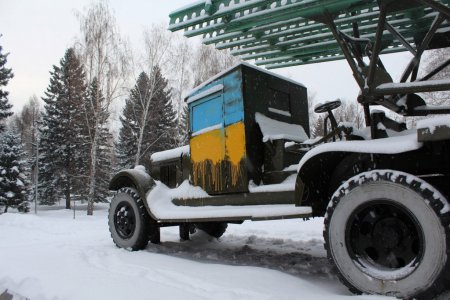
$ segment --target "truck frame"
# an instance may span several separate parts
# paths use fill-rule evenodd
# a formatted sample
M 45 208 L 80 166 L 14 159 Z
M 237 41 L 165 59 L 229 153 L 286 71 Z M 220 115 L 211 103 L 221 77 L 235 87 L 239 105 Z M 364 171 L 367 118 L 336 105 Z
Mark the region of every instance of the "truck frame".
M 337 123 L 332 111 L 340 105 L 340 100 L 323 102 L 314 108 L 315 113 L 326 113 L 323 138 L 310 140 L 307 91 L 302 85 L 250 64 L 241 63 L 212 78 L 190 92 L 186 99 L 189 109 L 189 146 L 152 154 L 149 172 L 142 166 L 120 171 L 111 181 L 109 189 L 117 191 L 110 205 L 109 226 L 113 240 L 118 247 L 136 250 L 145 248 L 149 242 L 160 243 L 160 227 L 179 226 L 181 240 L 187 240 L 197 227 L 218 238 L 224 233 L 228 223 L 289 218 L 324 217 L 324 237 L 327 254 L 340 279 L 352 292 L 387 295 L 403 298 L 430 299 L 447 291 L 450 281 L 450 120 L 450 106 L 433 106 L 426 103 L 428 92 L 450 92 L 450 78 L 433 79 L 450 66 L 450 56 L 427 74 L 419 77 L 419 71 L 424 51 L 450 47 L 450 1 L 446 0 L 208 0 L 197 2 L 171 13 L 169 31 L 183 30 L 186 37 L 203 35 L 203 43 L 215 45 L 267 69 L 346 59 L 360 90 L 357 100 L 364 109 L 366 129 L 361 131 L 350 124 Z M 412 57 L 398 82 L 394 82 L 380 55 L 408 51 Z M 433 116 L 417 122 L 416 129 L 386 116 L 386 110 L 405 117 Z M 373 106 L 383 106 L 384 110 L 374 109 Z

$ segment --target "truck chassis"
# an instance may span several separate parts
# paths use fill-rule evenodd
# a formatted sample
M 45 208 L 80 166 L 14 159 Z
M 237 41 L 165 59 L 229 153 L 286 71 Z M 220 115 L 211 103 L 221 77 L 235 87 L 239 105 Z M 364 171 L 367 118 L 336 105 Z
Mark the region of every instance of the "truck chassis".
M 246 59 L 256 59 L 256 64 L 274 68 L 344 59 L 348 62 L 360 90 L 357 101 L 363 106 L 369 137 L 347 124 L 337 124 L 332 112 L 340 101 L 329 101 L 315 107 L 316 113 L 325 113 L 331 128 L 321 139 L 312 141 L 304 138 L 309 132 L 305 89 L 277 76 L 244 64 L 228 70 L 196 88 L 187 98 L 190 111 L 190 146 L 154 154 L 149 173 L 140 167 L 119 172 L 111 181 L 110 189 L 118 191 L 111 204 L 109 222 L 112 237 L 117 246 L 134 250 L 144 249 L 149 241 L 156 243 L 160 242 L 159 227 L 179 225 L 181 239 L 187 239 L 196 227 L 218 238 L 225 232 L 227 223 L 240 223 L 246 220 L 259 220 L 324 216 L 324 236 L 327 253 L 341 280 L 352 292 L 388 295 L 404 298 L 429 299 L 448 290 L 450 274 L 450 154 L 450 118 L 445 116 L 419 121 L 417 128 L 408 130 L 405 124 L 391 119 L 382 111 L 371 110 L 371 106 L 380 105 L 402 116 L 421 116 L 450 114 L 450 106 L 432 107 L 422 98 L 425 93 L 450 90 L 450 79 L 432 79 L 450 65 L 450 58 L 419 79 L 419 67 L 424 50 L 450 47 L 450 4 L 447 0 L 381 1 L 346 0 L 342 1 L 243 1 L 215 0 L 196 3 L 172 13 L 169 29 L 173 31 L 184 29 L 186 37 L 204 34 L 204 44 L 215 44 L 218 49 L 230 48 L 232 53 Z M 381 59 L 380 54 L 409 51 L 413 57 L 398 82 L 394 83 Z M 195 123 L 199 115 L 205 118 Z M 269 128 L 283 129 L 275 132 Z

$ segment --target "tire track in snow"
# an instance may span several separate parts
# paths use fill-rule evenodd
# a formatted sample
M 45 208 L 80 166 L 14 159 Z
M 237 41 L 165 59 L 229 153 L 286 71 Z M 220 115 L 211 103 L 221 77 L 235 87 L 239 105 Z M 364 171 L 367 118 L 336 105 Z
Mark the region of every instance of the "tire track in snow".
M 253 235 L 245 236 L 226 235 L 220 239 L 212 239 L 202 232 L 198 232 L 188 241 L 168 241 L 164 242 L 160 245 L 151 245 L 147 246 L 146 251 L 154 253 L 176 256 L 181 258 L 204 262 L 226 264 L 236 266 L 250 266 L 266 268 L 275 270 L 299 277 L 308 278 L 314 277 L 318 279 L 328 279 L 337 280 L 331 264 L 325 256 L 318 256 L 310 254 L 310 248 L 319 246 L 322 247 L 323 240 L 312 239 L 304 242 L 273 238 L 261 238 Z

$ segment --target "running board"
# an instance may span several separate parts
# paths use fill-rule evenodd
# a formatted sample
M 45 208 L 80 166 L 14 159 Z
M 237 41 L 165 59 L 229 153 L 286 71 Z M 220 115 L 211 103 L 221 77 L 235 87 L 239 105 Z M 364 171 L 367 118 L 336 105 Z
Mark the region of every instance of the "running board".
M 278 192 L 269 192 L 247 193 L 226 194 L 220 195 L 216 195 L 211 197 L 193 198 L 183 199 L 185 198 L 177 198 L 172 200 L 173 203 L 178 206 L 188 206 L 192 207 L 207 206 L 226 206 L 224 205 L 233 206 L 259 205 L 264 204 L 264 205 L 285 204 L 295 204 L 295 195 L 294 191 L 280 191 Z
M 211 196 L 207 194 L 199 187 L 195 187 L 190 185 L 186 182 L 177 188 L 173 189 L 169 188 L 162 183 L 158 182 L 147 195 L 146 200 L 146 205 L 149 212 L 153 219 L 160 223 L 204 222 L 216 222 L 220 221 L 225 222 L 252 220 L 252 221 L 311 217 L 312 213 L 312 207 L 301 207 L 297 206 L 293 203 L 286 204 L 274 203 L 269 203 L 262 201 L 256 204 L 252 198 L 252 202 L 244 199 L 252 193 L 246 194 L 235 195 L 236 198 L 229 202 L 227 202 L 225 197 Z M 286 195 L 285 192 L 270 192 L 274 196 Z M 216 203 L 212 204 L 216 200 L 220 200 L 221 206 Z M 255 193 L 260 197 L 266 193 Z M 250 198 L 256 197 L 256 195 L 251 195 Z M 239 203 L 238 198 L 242 201 Z M 290 193 L 295 194 L 291 190 Z
M 257 205 L 235 206 L 207 206 L 199 207 L 177 206 L 173 205 L 172 210 L 167 210 L 166 206 L 162 209 L 156 205 L 152 205 L 150 208 L 153 218 L 159 223 L 173 223 L 196 222 L 231 222 L 248 220 L 256 221 L 301 218 L 308 218 L 312 216 L 312 207 L 298 207 L 292 204 L 287 205 L 283 204 L 281 205 Z

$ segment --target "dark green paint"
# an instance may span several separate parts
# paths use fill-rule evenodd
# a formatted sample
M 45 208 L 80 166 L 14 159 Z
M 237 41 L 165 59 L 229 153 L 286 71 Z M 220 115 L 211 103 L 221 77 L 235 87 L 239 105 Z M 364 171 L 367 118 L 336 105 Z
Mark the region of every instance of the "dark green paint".
M 241 193 L 221 195 L 217 195 L 213 197 L 200 198 L 184 199 L 174 199 L 173 202 L 175 205 L 182 206 L 189 206 L 193 207 L 206 206 L 218 206 L 229 205 L 234 206 L 257 205 L 291 204 L 295 204 L 294 193 L 293 191 L 286 191 L 284 192 L 260 193 Z

